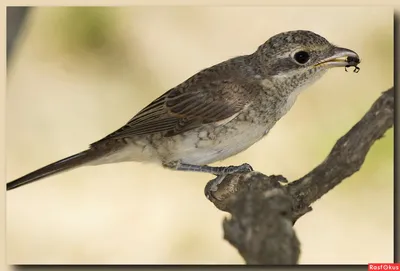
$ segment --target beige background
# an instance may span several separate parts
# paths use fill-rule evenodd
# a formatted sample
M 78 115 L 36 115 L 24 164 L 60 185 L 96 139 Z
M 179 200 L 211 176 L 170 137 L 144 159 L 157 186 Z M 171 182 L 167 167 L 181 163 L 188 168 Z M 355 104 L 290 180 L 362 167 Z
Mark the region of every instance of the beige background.
M 345 73 L 343 69 L 335 69 L 302 95 L 287 116 L 281 120 L 266 139 L 244 153 L 222 163 L 229 164 L 248 162 L 258 170 L 268 174 L 280 173 L 292 180 L 301 176 L 323 160 L 336 140 L 358 120 L 382 91 L 393 85 L 393 46 L 392 11 L 388 8 L 298 8 L 242 7 L 182 8 L 126 8 L 112 11 L 108 22 L 114 26 L 107 30 L 107 42 L 101 48 L 93 48 L 90 42 L 80 43 L 79 29 L 85 22 L 80 15 L 69 21 L 70 13 L 52 9 L 38 10 L 30 20 L 30 27 L 19 49 L 7 86 L 7 182 L 52 161 L 76 152 L 120 126 L 151 100 L 199 70 L 234 56 L 251 52 L 269 37 L 282 31 L 297 29 L 309 29 L 321 34 L 335 44 L 353 49 L 362 56 L 360 74 Z M 221 221 L 226 215 L 216 210 L 203 196 L 203 188 L 210 175 L 171 172 L 149 165 L 129 163 L 80 169 L 7 193 L 7 251 L 9 263 L 242 263 L 241 259 L 233 248 L 222 239 Z M 302 263 L 358 263 L 391 261 L 393 253 L 393 135 L 392 130 L 371 151 L 362 170 L 314 205 L 314 211 L 300 220 L 295 227 L 302 244 Z M 93 13 L 103 16 L 102 10 Z

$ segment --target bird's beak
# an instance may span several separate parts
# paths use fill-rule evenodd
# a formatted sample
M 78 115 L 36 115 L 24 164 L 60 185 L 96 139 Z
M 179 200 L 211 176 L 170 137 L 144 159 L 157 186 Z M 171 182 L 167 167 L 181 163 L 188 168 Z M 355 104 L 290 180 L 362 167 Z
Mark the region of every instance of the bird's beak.
M 360 62 L 360 59 L 357 53 L 349 49 L 337 47 L 336 47 L 331 51 L 331 55 L 326 58 L 325 58 L 316 64 L 314 65 L 316 66 L 335 67 L 357 66 Z

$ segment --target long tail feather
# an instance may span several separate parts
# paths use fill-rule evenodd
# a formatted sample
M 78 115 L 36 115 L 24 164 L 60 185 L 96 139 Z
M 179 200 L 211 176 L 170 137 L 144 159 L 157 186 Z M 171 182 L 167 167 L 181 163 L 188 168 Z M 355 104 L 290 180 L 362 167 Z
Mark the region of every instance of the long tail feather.
M 96 159 L 98 157 L 94 153 L 89 150 L 84 151 L 58 161 L 50 164 L 19 178 L 8 183 L 7 184 L 7 191 L 39 180 L 52 175 L 76 168 Z

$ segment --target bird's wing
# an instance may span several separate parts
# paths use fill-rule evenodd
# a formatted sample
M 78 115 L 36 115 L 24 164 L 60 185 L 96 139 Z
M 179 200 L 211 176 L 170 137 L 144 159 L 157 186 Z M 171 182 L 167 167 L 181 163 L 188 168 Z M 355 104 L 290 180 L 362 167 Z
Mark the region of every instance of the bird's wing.
M 252 88 L 231 80 L 215 80 L 205 83 L 200 83 L 197 79 L 192 82 L 186 82 L 170 90 L 158 98 L 142 110 L 136 115 L 124 126 L 94 144 L 106 140 L 116 139 L 128 137 L 136 135 L 144 135 L 161 132 L 166 136 L 173 136 L 198 127 L 204 124 L 216 123 L 233 117 L 244 109 L 258 94 L 259 88 Z

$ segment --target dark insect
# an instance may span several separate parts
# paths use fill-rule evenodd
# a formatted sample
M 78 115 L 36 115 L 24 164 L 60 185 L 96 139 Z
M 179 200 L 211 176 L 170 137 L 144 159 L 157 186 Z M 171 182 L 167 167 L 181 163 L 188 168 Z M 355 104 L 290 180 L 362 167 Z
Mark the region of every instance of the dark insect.
M 360 69 L 357 65 L 347 65 L 345 67 L 345 71 L 348 72 L 347 68 L 352 67 L 353 66 L 354 68 L 353 72 L 358 73 Z
M 360 69 L 357 65 L 361 62 L 360 61 L 358 58 L 351 57 L 347 57 L 346 62 L 349 64 L 345 66 L 345 70 L 347 73 L 347 68 L 351 67 L 355 67 L 354 68 L 353 72 L 358 73 Z

